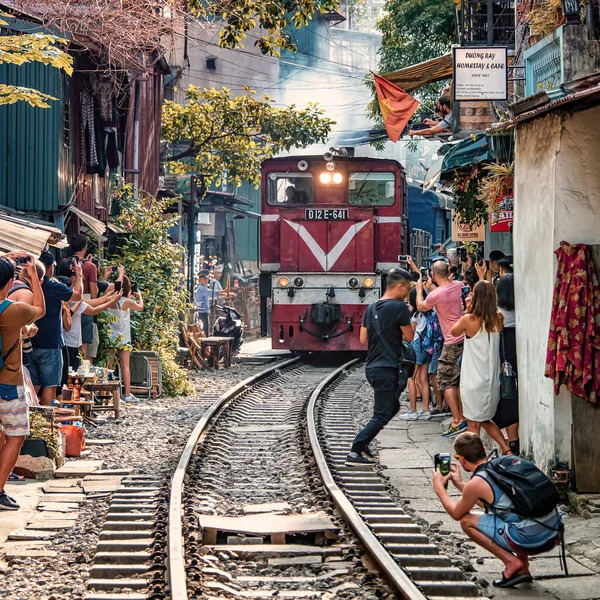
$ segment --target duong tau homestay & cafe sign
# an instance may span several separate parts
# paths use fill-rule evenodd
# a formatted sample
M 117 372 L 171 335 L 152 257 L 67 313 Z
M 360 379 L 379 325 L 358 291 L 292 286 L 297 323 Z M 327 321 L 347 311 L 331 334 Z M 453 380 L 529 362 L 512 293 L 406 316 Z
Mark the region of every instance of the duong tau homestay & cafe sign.
M 457 47 L 453 49 L 454 85 L 454 101 L 475 101 L 508 100 L 508 92 L 507 47 L 485 47 L 481 48 Z

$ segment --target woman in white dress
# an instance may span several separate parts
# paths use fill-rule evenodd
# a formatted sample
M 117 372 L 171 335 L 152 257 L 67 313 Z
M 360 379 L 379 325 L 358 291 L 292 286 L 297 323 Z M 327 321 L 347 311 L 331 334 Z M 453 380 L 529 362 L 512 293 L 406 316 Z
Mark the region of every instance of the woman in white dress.
M 495 287 L 487 281 L 480 281 L 474 286 L 472 294 L 468 300 L 465 315 L 452 327 L 452 336 L 466 334 L 462 359 L 460 383 L 460 392 L 464 415 L 468 422 L 468 430 L 479 435 L 481 426 L 493 438 L 500 447 L 503 454 L 510 453 L 510 449 L 500 429 L 491 419 L 495 416 L 500 397 L 500 362 L 499 345 L 500 335 L 503 325 L 503 316 L 498 311 Z

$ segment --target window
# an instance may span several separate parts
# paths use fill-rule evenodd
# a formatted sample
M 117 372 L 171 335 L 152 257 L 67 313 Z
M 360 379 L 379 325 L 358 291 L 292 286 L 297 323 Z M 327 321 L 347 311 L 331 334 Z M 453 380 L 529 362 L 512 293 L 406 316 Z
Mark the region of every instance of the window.
M 314 202 L 312 173 L 268 173 L 268 203 L 271 205 L 302 205 L 311 204 Z
M 384 172 L 356 172 L 349 174 L 348 184 L 349 186 L 349 204 L 363 206 L 392 206 L 395 202 L 395 191 L 396 185 L 394 173 Z

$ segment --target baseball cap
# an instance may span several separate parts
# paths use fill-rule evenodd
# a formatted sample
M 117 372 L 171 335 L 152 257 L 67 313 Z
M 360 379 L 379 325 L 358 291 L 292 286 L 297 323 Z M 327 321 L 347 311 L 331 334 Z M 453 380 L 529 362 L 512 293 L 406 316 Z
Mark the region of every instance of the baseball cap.
M 57 265 L 54 257 L 51 253 L 47 251 L 43 251 L 40 256 L 39 259 L 42 264 L 46 267 L 49 267 L 53 265 Z

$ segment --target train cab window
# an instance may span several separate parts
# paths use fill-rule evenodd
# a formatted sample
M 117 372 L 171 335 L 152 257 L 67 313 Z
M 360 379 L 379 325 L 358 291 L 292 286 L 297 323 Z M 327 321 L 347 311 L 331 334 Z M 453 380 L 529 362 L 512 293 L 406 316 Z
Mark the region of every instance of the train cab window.
M 395 202 L 395 191 L 396 185 L 394 173 L 386 172 L 354 172 L 349 174 L 348 180 L 349 192 L 349 204 L 363 206 L 392 206 Z
M 312 174 L 308 173 L 268 173 L 268 203 L 271 205 L 307 205 L 314 203 L 313 182 Z

